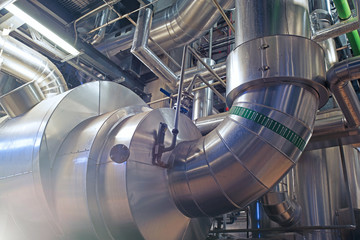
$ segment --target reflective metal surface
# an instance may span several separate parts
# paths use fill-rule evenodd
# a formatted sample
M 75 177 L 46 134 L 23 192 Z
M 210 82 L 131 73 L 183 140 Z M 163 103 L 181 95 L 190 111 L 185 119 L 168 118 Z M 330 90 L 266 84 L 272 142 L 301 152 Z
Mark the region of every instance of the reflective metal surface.
M 213 95 L 214 95 L 213 91 L 209 88 L 205 88 L 196 92 L 194 95 L 193 104 L 192 115 L 192 119 L 195 120 L 202 117 L 205 117 L 212 114 L 213 102 Z M 205 63 L 211 66 L 215 64 L 215 61 L 211 59 L 207 58 L 203 59 Z M 200 69 L 198 70 L 206 68 L 200 63 L 199 62 L 198 69 Z M 204 83 L 200 83 L 194 86 L 196 87 L 202 86 L 206 85 Z M 208 83 L 212 83 L 212 80 L 211 82 Z
M 0 104 L 8 116 L 12 118 L 16 117 L 26 112 L 40 102 L 45 99 L 44 95 L 35 81 L 33 81 L 19 87 L 4 95 L 0 96 Z
M 359 65 L 360 63 L 360 57 L 353 57 L 336 64 L 327 72 L 326 78 L 331 91 L 336 99 L 346 119 L 348 127 L 356 127 L 360 126 L 360 103 L 354 89 L 350 83 L 349 85 L 349 81 L 357 79 L 360 77 Z
M 1 53 L 0 55 L 1 63 L 0 67 L 2 71 L 11 75 L 26 83 L 28 82 L 35 81 L 39 86 L 45 97 L 56 95 L 67 90 L 67 85 L 61 73 L 53 63 L 48 59 L 36 51 L 26 46 L 20 42 L 9 36 L 5 36 L 1 32 L 0 37 L 0 45 Z
M 301 211 L 301 207 L 295 202 L 290 199 L 287 192 L 271 191 L 262 197 L 262 203 L 265 211 L 270 219 L 274 221 L 280 225 L 285 227 L 289 227 L 295 225 L 300 221 Z
M 303 37 L 278 35 L 256 39 L 245 43 L 237 47 L 229 56 L 227 60 L 227 103 L 230 107 L 233 100 L 240 94 L 253 87 L 264 84 L 277 84 L 280 82 L 295 82 L 306 85 L 316 90 L 320 98 L 320 106 L 322 106 L 328 101 L 328 93 L 326 89 L 323 85 L 325 77 L 324 52 L 320 46 L 314 42 Z M 311 55 L 302 54 L 305 52 L 311 52 Z
M 106 31 L 106 27 L 103 27 L 99 29 L 99 30 L 92 38 L 91 44 L 94 45 L 95 45 L 101 42 L 105 36 Z M 99 27 L 100 26 L 104 24 L 109 21 L 108 20 L 110 11 L 110 9 L 108 8 L 102 11 L 102 13 L 101 18 L 99 23 Z
M 195 142 L 181 143 L 175 150 L 173 167 L 169 172 L 170 185 L 175 202 L 181 211 L 188 216 L 213 216 L 233 210 L 244 207 L 264 194 L 293 166 L 302 152 L 287 140 L 269 129 L 250 120 L 234 114 L 230 114 L 213 132 Z M 316 93 L 295 85 L 285 85 L 272 86 L 249 90 L 237 98 L 232 107 L 243 107 L 270 117 L 274 120 L 280 122 L 297 133 L 307 142 L 310 138 L 315 118 L 315 114 L 318 107 L 318 97 Z
M 242 0 L 235 1 L 237 10 L 235 16 L 235 47 L 236 47 L 250 40 L 266 36 L 281 35 L 292 35 L 301 36 L 306 38 L 310 38 L 311 34 L 308 7 L 308 0 L 256 0 L 252 1 Z
M 152 164 L 152 154 L 156 131 L 160 122 L 166 123 L 169 129 L 165 135 L 165 146 L 171 145 L 173 123 L 175 112 L 171 109 L 159 109 L 151 111 L 141 99 L 126 88 L 111 82 L 94 82 L 74 89 L 63 94 L 43 101 L 22 116 L 14 119 L 0 119 L 0 186 L 2 194 L 0 196 L 0 216 L 8 216 L 11 220 L 6 223 L 5 231 L 0 231 L 7 240 L 30 239 L 48 240 L 53 239 L 105 239 L 190 240 L 205 239 L 210 227 L 209 219 L 189 219 L 178 210 L 172 199 L 167 178 L 167 170 Z M 195 140 L 202 137 L 191 120 L 184 116 L 180 116 L 178 142 Z M 120 161 L 114 161 L 116 154 L 124 154 Z M 163 155 L 165 161 L 171 153 L 167 153 Z
M 177 0 L 172 6 L 160 12 L 155 14 L 150 35 L 155 42 L 159 44 L 163 48 L 167 50 L 175 47 L 179 47 L 188 44 L 204 35 L 216 22 L 220 18 L 220 14 L 212 2 L 207 0 Z M 106 41 L 103 45 L 99 46 L 99 51 L 110 53 L 116 53 L 122 50 L 130 49 L 131 45 L 132 37 L 133 32 L 129 32 L 118 37 L 114 37 L 111 41 Z M 219 0 L 218 2 L 225 10 L 234 6 L 234 0 Z M 150 48 L 156 52 L 156 46 L 150 43 Z
M 149 49 L 148 45 L 149 35 L 151 27 L 152 17 L 152 10 L 148 8 L 146 9 L 140 10 L 135 33 L 131 50 L 132 53 L 158 77 L 173 85 L 177 82 L 178 78 L 177 77 L 170 68 L 165 65 L 162 61 L 153 51 Z
M 146 104 L 134 94 L 123 87 L 109 82 L 96 82 L 79 87 L 68 92 L 41 102 L 22 116 L 14 119 L 2 119 L 0 126 L 0 160 L 2 167 L 0 171 L 0 182 L 1 192 L 7 194 L 1 194 L 0 200 L 2 208 L 2 213 L 13 219 L 5 229 L 10 231 L 4 233 L 5 239 L 12 239 L 7 237 L 25 234 L 32 239 L 59 239 L 62 234 L 51 211 L 54 206 L 50 204 L 52 197 L 52 190 L 50 178 L 52 169 L 52 164 L 64 138 L 76 125 L 86 119 L 110 111 L 113 106 L 117 108 L 129 103 L 122 100 L 119 95 L 128 96 L 128 101 L 135 104 Z M 98 95 L 101 88 L 102 94 Z
M 201 75 L 205 80 L 209 81 L 214 79 L 214 76 L 206 69 L 200 69 L 200 70 L 196 67 L 192 68 L 190 68 L 185 71 L 184 80 L 184 84 L 186 84 L 190 83 L 195 75 Z M 226 76 L 226 62 L 222 62 L 212 66 L 213 71 L 221 78 Z M 181 74 L 178 72 L 175 74 L 179 76 Z
M 172 167 L 169 171 L 169 178 L 172 194 L 177 207 L 188 217 L 215 216 L 237 209 L 243 208 L 266 193 L 295 165 L 311 135 L 314 125 L 316 112 L 319 106 L 327 101 L 327 89 L 317 82 L 325 80 L 324 54 L 319 45 L 304 37 L 284 35 L 268 36 L 266 35 L 294 33 L 308 37 L 309 29 L 305 29 L 307 24 L 295 24 L 298 16 L 302 19 L 307 19 L 307 1 L 236 1 L 238 11 L 242 11 L 238 15 L 246 15 L 241 22 L 239 33 L 235 38 L 238 43 L 244 42 L 243 37 L 250 37 L 248 41 L 237 47 L 227 59 L 227 104 L 232 107 L 228 115 L 215 130 L 198 140 L 179 144 L 172 154 Z M 277 20 L 266 22 L 275 32 L 267 32 L 268 29 L 258 29 L 251 23 L 256 23 L 257 19 L 268 16 L 268 9 L 258 7 L 243 13 L 247 6 L 263 6 L 269 3 L 277 5 L 280 10 L 285 7 L 283 15 L 286 15 L 288 2 L 289 7 L 301 8 L 289 22 L 293 21 L 294 29 L 290 28 Z M 311 58 L 303 54 L 304 50 L 312 53 Z M 299 32 L 291 32 L 299 26 Z M 260 32 L 262 39 L 255 35 Z M 239 4 L 245 4 L 243 9 Z
M 344 21 L 341 21 L 335 24 L 317 31 L 313 34 L 311 39 L 317 42 L 321 42 L 328 39 L 337 37 L 357 29 L 360 27 L 360 0 L 355 0 L 355 11 L 352 12 L 356 12 L 356 16 L 350 18 Z
M 343 171 L 343 166 L 341 162 L 341 156 L 339 147 L 328 148 L 304 152 L 298 163 L 294 169 L 295 175 L 295 188 L 294 188 L 298 203 L 301 205 L 303 212 L 301 222 L 301 226 L 328 226 L 337 224 L 337 211 L 343 208 L 349 207 L 347 188 L 344 178 Z M 307 238 L 316 240 L 329 239 L 337 239 L 336 233 L 329 230 L 306 233 Z M 359 159 L 353 157 L 349 158 L 349 154 L 352 150 L 352 146 L 344 146 L 345 156 L 350 161 Z

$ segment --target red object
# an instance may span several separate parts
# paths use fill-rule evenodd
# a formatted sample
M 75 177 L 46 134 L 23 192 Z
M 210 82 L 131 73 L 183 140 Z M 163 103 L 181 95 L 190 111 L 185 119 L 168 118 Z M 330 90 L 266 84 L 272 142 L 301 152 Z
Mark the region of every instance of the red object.
M 227 108 L 224 110 L 229 111 L 229 107 L 225 107 Z

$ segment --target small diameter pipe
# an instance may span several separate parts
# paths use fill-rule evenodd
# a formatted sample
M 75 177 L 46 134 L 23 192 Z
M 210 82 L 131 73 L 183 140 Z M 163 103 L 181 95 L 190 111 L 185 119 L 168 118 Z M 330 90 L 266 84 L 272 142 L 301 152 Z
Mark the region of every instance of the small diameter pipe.
M 335 5 L 338 13 L 339 18 L 341 21 L 349 19 L 351 16 L 351 10 L 347 0 L 334 0 Z M 351 47 L 353 51 L 353 55 L 356 56 L 360 55 L 360 39 L 359 35 L 358 30 L 354 30 L 354 31 L 347 33 L 346 35 L 350 43 Z
M 198 78 L 212 90 L 218 97 L 220 99 L 225 103 L 226 103 L 226 101 L 225 97 L 224 97 L 216 90 L 214 86 L 213 86 L 206 80 L 200 75 L 196 74 L 194 77 L 192 82 L 187 89 L 187 91 L 189 94 L 192 90 L 193 85 L 196 79 Z
M 321 42 L 330 38 L 334 38 L 340 36 L 340 35 L 348 33 L 358 29 L 360 26 L 360 0 L 355 0 L 356 15 L 358 16 L 354 17 L 350 17 L 347 20 L 345 16 L 344 19 L 346 19 L 327 28 L 322 29 L 318 31 L 312 36 L 312 40 L 316 41 L 317 42 Z M 343 11 L 341 10 L 337 10 L 340 11 L 341 16 L 344 12 L 344 15 L 348 13 L 347 10 Z M 339 6 L 341 6 L 342 1 L 338 1 L 340 2 Z
M 207 70 L 220 82 L 222 86 L 226 88 L 226 84 L 216 73 L 209 65 L 204 62 L 194 49 L 189 46 L 188 49 L 198 61 L 200 61 Z
M 178 122 L 180 111 L 181 102 L 183 85 L 185 68 L 186 63 L 186 59 L 188 47 L 186 44 L 183 49 L 182 62 L 181 68 L 180 81 L 178 89 L 177 106 L 176 112 L 174 125 L 174 129 L 177 129 L 178 127 Z
M 350 225 L 352 224 L 348 225 L 339 225 L 319 226 L 313 226 L 293 227 L 287 228 L 279 227 L 275 228 L 245 229 L 230 229 L 226 230 L 218 229 L 210 231 L 210 233 L 227 233 L 248 232 L 295 232 L 314 231 L 318 230 L 337 229 L 348 229 L 352 230 L 356 229 L 356 225 Z
M 228 17 L 226 15 L 224 11 L 217 1 L 218 0 L 212 0 L 212 1 L 219 11 L 226 22 L 233 32 L 235 33 L 235 29 Z
M 166 97 L 155 100 L 147 103 L 149 105 L 161 102 L 167 100 L 172 99 L 172 97 L 176 97 L 179 95 L 175 94 L 170 97 Z M 195 92 L 203 89 L 209 87 L 205 85 L 204 86 L 198 87 L 193 89 L 192 92 Z M 211 84 L 213 86 L 220 85 L 220 83 L 219 82 L 216 82 Z
M 175 149 L 177 136 L 179 132 L 178 127 L 180 112 L 181 107 L 181 103 L 183 87 L 184 75 L 186 62 L 187 50 L 187 45 L 185 45 L 183 49 L 182 61 L 181 70 L 180 81 L 178 89 L 178 93 L 176 109 L 174 123 L 174 127 L 172 131 L 173 137 L 171 146 L 165 148 L 163 152 L 173 151 L 174 147 Z

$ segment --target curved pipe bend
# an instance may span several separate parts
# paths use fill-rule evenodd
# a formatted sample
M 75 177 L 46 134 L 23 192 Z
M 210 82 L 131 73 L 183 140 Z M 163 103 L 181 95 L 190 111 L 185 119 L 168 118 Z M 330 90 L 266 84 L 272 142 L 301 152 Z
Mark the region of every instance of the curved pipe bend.
M 314 126 L 315 116 L 319 103 L 318 94 L 314 91 L 298 85 L 284 84 L 249 90 L 235 100 L 229 114 L 221 124 L 212 132 L 196 141 L 180 143 L 175 149 L 172 156 L 173 165 L 169 172 L 170 186 L 175 203 L 182 212 L 189 217 L 215 216 L 241 208 L 256 200 L 267 192 L 292 168 L 301 154 L 310 138 Z
M 25 83 L 35 81 L 39 86 L 45 97 L 49 97 L 64 92 L 68 89 L 66 82 L 61 73 L 53 63 L 47 58 L 29 47 L 9 36 L 4 36 L 0 31 L 0 52 L 1 50 L 0 59 L 1 63 L 0 67 L 2 71 L 17 78 Z
M 360 57 L 353 57 L 336 64 L 328 71 L 326 76 L 328 85 L 330 89 L 337 101 L 346 119 L 347 126 L 351 128 L 360 126 L 360 103 L 355 91 L 350 82 L 351 81 L 360 78 Z
M 287 192 L 270 191 L 262 197 L 261 200 L 264 209 L 268 217 L 273 221 L 284 227 L 290 227 L 296 225 L 300 221 L 301 213 L 301 206 L 290 198 Z
M 217 22 L 221 15 L 211 0 L 177 0 L 173 5 L 155 14 L 150 33 L 151 38 L 164 49 L 168 50 L 188 44 L 206 34 L 209 29 Z M 119 38 L 115 37 L 112 41 L 98 45 L 97 48 L 102 52 L 107 52 L 116 53 L 120 50 L 125 50 L 131 48 L 132 37 L 133 33 L 122 35 L 123 37 Z M 234 0 L 218 0 L 218 2 L 223 9 L 227 9 L 234 6 Z M 150 42 L 150 47 L 155 53 L 161 52 L 157 49 L 156 45 Z

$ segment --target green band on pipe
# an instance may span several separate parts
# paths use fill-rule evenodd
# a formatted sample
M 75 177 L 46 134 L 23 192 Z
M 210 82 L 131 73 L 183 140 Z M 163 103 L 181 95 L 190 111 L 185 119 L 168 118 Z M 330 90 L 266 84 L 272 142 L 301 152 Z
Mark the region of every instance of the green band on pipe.
M 235 115 L 245 118 L 263 126 L 274 132 L 284 138 L 290 142 L 302 151 L 303 151 L 306 145 L 306 141 L 300 136 L 296 133 L 290 129 L 279 122 L 273 119 L 268 117 L 265 115 L 253 110 L 247 108 L 235 106 L 234 106 L 230 109 L 229 113 Z
M 340 19 L 345 20 L 351 17 L 351 10 L 347 0 L 334 0 L 335 5 L 338 13 L 338 15 Z
M 346 34 L 346 35 L 350 43 L 351 48 L 353 52 L 353 55 L 356 56 L 360 55 L 360 37 L 357 29 L 353 31 Z

